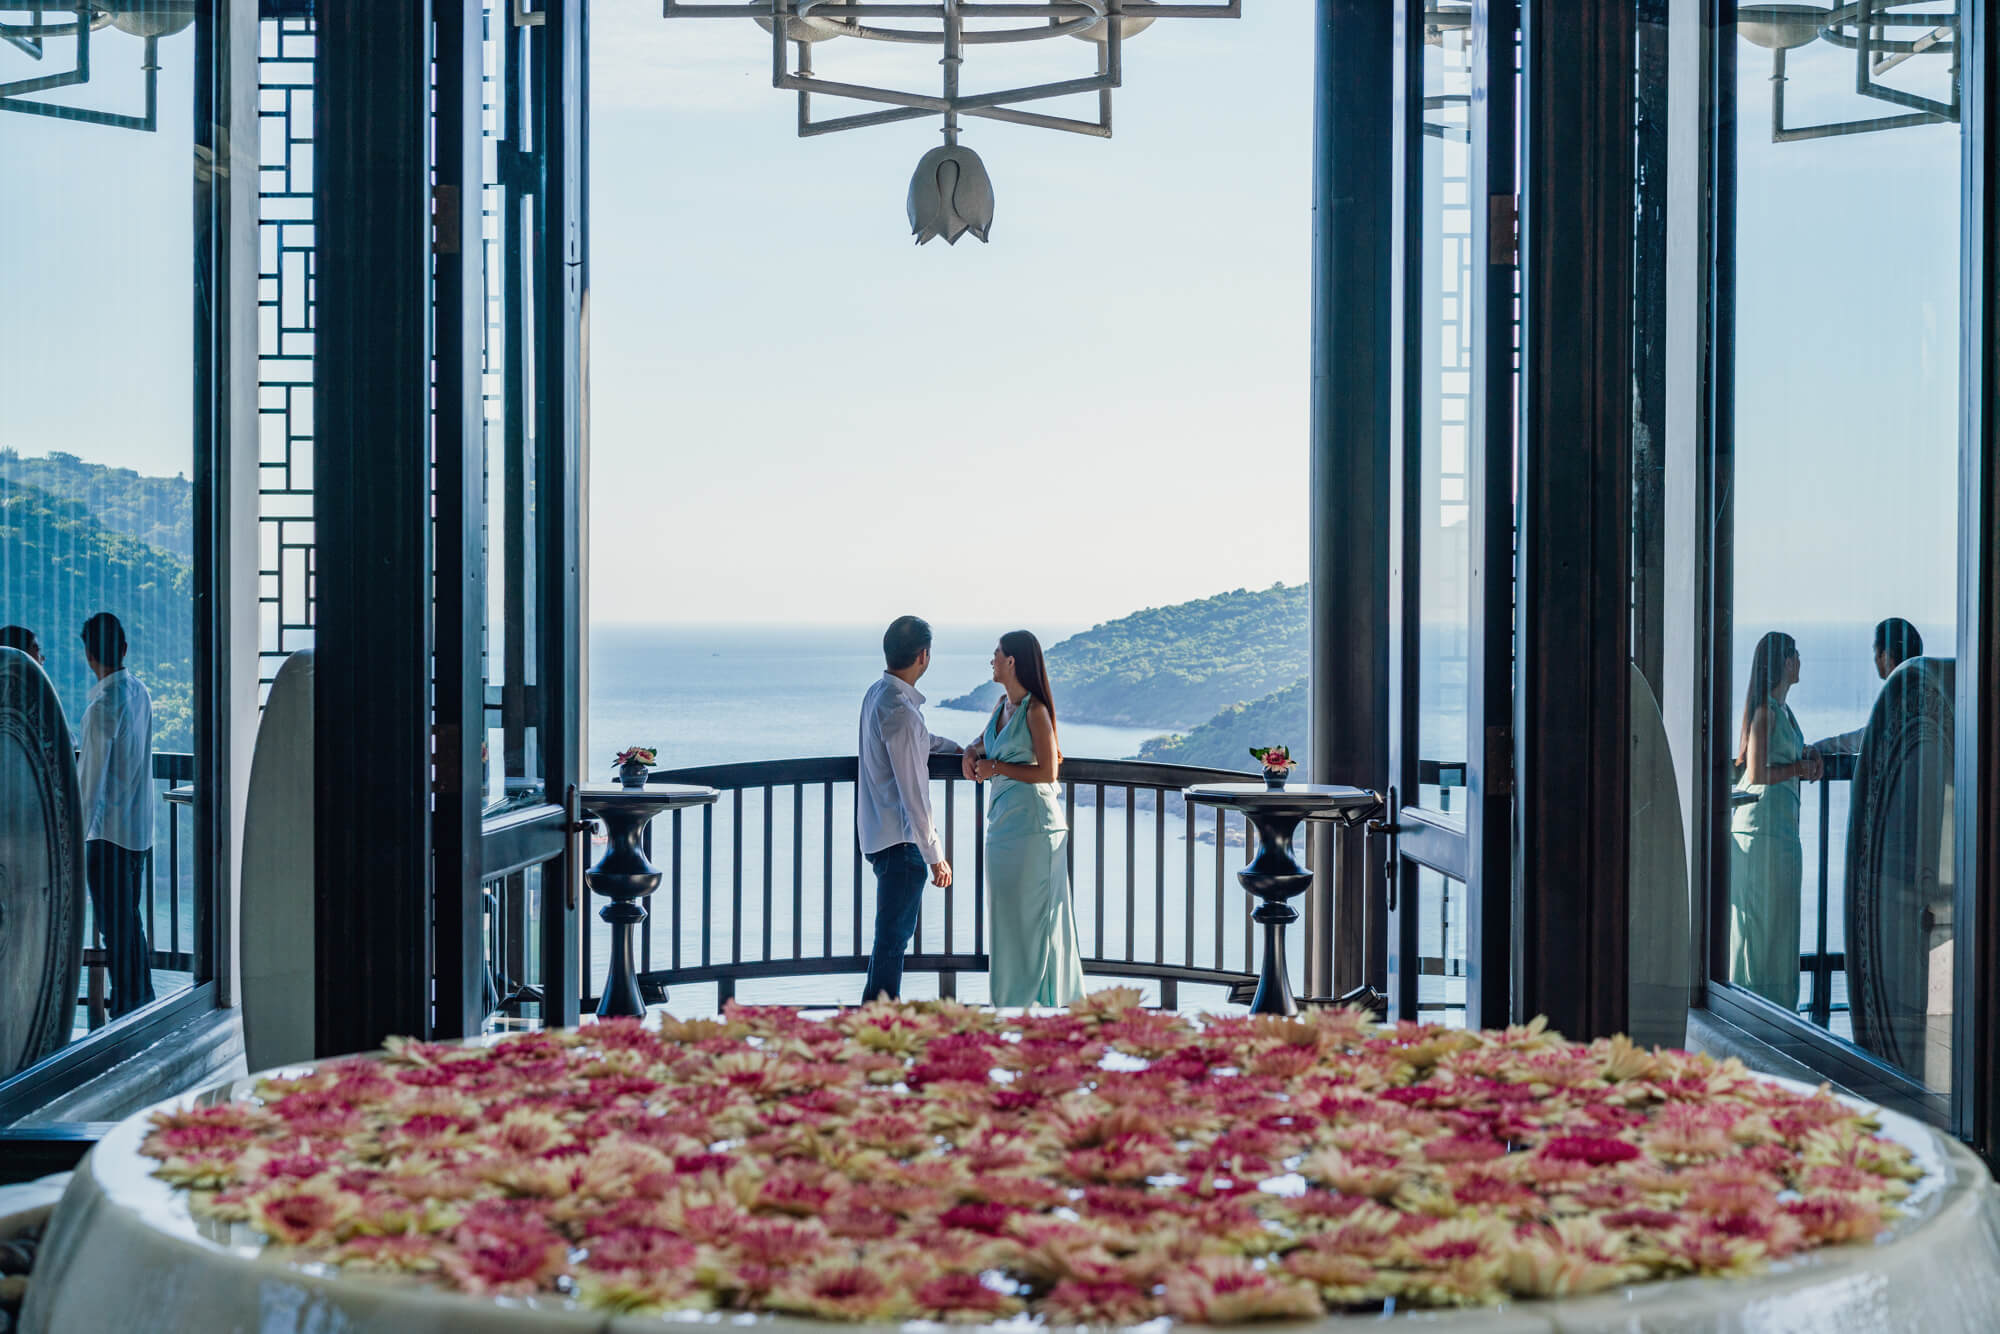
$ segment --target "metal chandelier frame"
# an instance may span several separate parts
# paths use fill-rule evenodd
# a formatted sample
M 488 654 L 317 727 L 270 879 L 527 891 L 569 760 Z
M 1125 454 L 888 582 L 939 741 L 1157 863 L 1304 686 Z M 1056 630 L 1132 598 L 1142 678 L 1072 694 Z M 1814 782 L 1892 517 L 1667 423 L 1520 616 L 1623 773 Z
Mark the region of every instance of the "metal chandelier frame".
M 1924 0 L 1857 0 L 1831 8 L 1802 3 L 1742 5 L 1737 12 L 1738 31 L 1746 41 L 1772 51 L 1772 142 L 1795 142 L 1956 121 L 1961 120 L 1962 86 L 1959 46 L 1963 27 L 1959 0 L 1944 8 L 1910 12 L 1910 7 Z M 1905 110 L 1884 116 L 1799 126 L 1786 123 L 1787 53 L 1816 41 L 1855 52 L 1855 93 Z M 1917 57 L 1946 57 L 1950 61 L 1948 98 L 1929 98 L 1882 83 L 1879 76 Z
M 0 14 L 27 13 L 27 22 L 0 19 L 0 40 L 38 62 L 46 56 L 45 41 L 54 38 L 74 38 L 75 52 L 69 68 L 0 83 L 0 110 L 147 132 L 157 129 L 158 87 L 158 44 L 161 36 L 185 27 L 195 17 L 193 0 L 0 0 Z M 135 33 L 143 43 L 144 110 L 140 113 L 120 113 L 39 101 L 32 94 L 88 83 L 91 75 L 91 33 L 116 22 L 120 15 L 137 15 L 141 22 L 172 25 L 167 33 Z M 50 21 L 51 12 L 69 16 L 62 21 Z
M 940 115 L 946 144 L 955 145 L 961 115 L 1106 138 L 1112 135 L 1112 92 L 1121 85 L 1124 23 L 1176 18 L 1240 18 L 1241 0 L 1218 3 L 1133 3 L 1129 0 L 943 0 L 931 3 L 907 3 L 900 0 L 759 0 L 730 4 L 662 0 L 664 18 L 746 18 L 758 20 L 772 32 L 773 87 L 798 92 L 798 135 L 808 137 Z M 971 95 L 959 90 L 959 71 L 966 47 L 1035 41 L 1053 37 L 1083 35 L 1103 24 L 1106 29 L 1098 48 L 1094 75 Z M 837 37 L 943 47 L 941 91 L 935 95 L 823 79 L 814 74 L 812 46 Z M 1092 92 L 1098 97 L 1097 119 L 1087 120 L 1020 109 L 1018 104 Z M 886 110 L 814 119 L 813 95 L 888 105 Z M 1021 26 L 1000 29 L 965 29 L 967 20 L 1012 20 Z M 936 27 L 882 26 L 879 20 L 926 19 Z

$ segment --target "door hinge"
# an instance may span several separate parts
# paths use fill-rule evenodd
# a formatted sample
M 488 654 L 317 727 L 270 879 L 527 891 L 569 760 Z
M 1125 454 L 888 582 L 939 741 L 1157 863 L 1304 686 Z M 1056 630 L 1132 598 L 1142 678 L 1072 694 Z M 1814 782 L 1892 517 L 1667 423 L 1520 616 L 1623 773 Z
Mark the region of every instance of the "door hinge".
M 1511 267 L 1519 264 L 1519 248 L 1520 238 L 1518 197 L 1512 194 L 1497 194 L 1489 196 L 1488 238 L 1489 242 L 1489 265 Z
M 434 253 L 441 255 L 459 254 L 461 242 L 460 190 L 454 185 L 437 185 L 433 191 L 433 239 Z
M 1486 748 L 1483 784 L 1486 795 L 1498 797 L 1510 797 L 1513 791 L 1513 754 L 1511 726 L 1496 725 L 1485 728 Z

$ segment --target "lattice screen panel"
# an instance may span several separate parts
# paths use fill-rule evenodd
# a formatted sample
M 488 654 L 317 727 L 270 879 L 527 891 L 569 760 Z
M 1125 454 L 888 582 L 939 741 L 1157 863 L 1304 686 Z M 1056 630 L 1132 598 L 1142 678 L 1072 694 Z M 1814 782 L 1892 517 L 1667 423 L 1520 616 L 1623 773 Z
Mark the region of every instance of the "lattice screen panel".
M 314 18 L 287 16 L 260 20 L 259 85 L 259 348 L 260 696 L 265 693 L 285 655 L 312 645 L 315 562 L 313 515 L 313 328 L 314 324 L 313 141 Z

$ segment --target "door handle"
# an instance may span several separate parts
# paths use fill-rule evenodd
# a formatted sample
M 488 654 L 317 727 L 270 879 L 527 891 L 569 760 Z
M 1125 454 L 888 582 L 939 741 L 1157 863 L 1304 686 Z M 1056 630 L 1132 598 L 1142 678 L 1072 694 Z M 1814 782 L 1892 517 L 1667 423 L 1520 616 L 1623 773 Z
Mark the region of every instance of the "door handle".
M 1387 789 L 1381 815 L 1369 821 L 1367 827 L 1370 833 L 1383 837 L 1387 843 L 1384 869 L 1387 909 L 1396 911 L 1399 855 L 1398 845 L 1400 806 L 1398 789 L 1393 785 Z
M 566 910 L 573 912 L 578 908 L 581 882 L 583 873 L 581 836 L 591 826 L 582 817 L 580 791 L 577 784 L 571 783 L 566 786 L 564 802 L 564 834 L 566 842 L 565 895 Z

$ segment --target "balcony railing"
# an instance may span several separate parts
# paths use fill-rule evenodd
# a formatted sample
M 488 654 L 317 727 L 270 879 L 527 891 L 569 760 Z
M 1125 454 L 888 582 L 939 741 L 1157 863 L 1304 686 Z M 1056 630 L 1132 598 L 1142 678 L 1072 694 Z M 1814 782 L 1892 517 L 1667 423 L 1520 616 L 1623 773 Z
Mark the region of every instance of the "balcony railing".
M 667 989 L 712 986 L 718 1007 L 745 985 L 766 993 L 770 984 L 865 973 L 872 936 L 874 883 L 854 838 L 852 806 L 856 761 L 850 756 L 691 767 L 654 773 L 654 781 L 705 784 L 724 793 L 716 806 L 662 815 L 648 832 L 647 852 L 664 875 L 637 943 L 642 990 L 654 1001 Z M 1065 759 L 1062 791 L 1072 830 L 1069 872 L 1086 973 L 1150 984 L 1162 1006 L 1178 1007 L 1183 986 L 1204 987 L 1241 1004 L 1255 985 L 1256 937 L 1233 868 L 1254 854 L 1243 822 L 1209 808 L 1186 808 L 1179 790 L 1192 782 L 1243 780 L 1242 772 L 1117 760 Z M 935 978 L 941 995 L 958 995 L 962 975 L 987 971 L 983 837 L 986 792 L 962 778 L 956 757 L 933 757 L 933 806 L 957 880 L 950 891 L 927 889 L 906 972 Z M 511 1012 L 540 998 L 536 900 L 542 892 L 562 892 L 530 870 L 489 884 L 488 952 L 495 1009 Z M 1801 831 L 1816 849 L 1814 949 L 1800 951 L 1800 966 L 1810 985 L 1799 1009 L 1823 1028 L 1848 1008 L 1834 984 L 1845 972 L 1845 952 L 1831 946 L 1834 783 L 1850 779 L 1853 758 L 1834 756 L 1817 791 L 1818 825 Z M 1445 1017 L 1462 1011 L 1465 958 L 1463 886 L 1442 878 L 1437 886 L 1418 886 L 1420 1010 Z M 607 969 L 610 931 L 586 902 L 580 961 L 587 986 L 600 984 Z M 1294 976 L 1303 974 L 1304 931 L 1287 935 Z M 787 999 L 826 1004 L 825 988 L 794 989 Z M 1440 786 L 1455 787 L 1452 766 L 1439 766 Z

